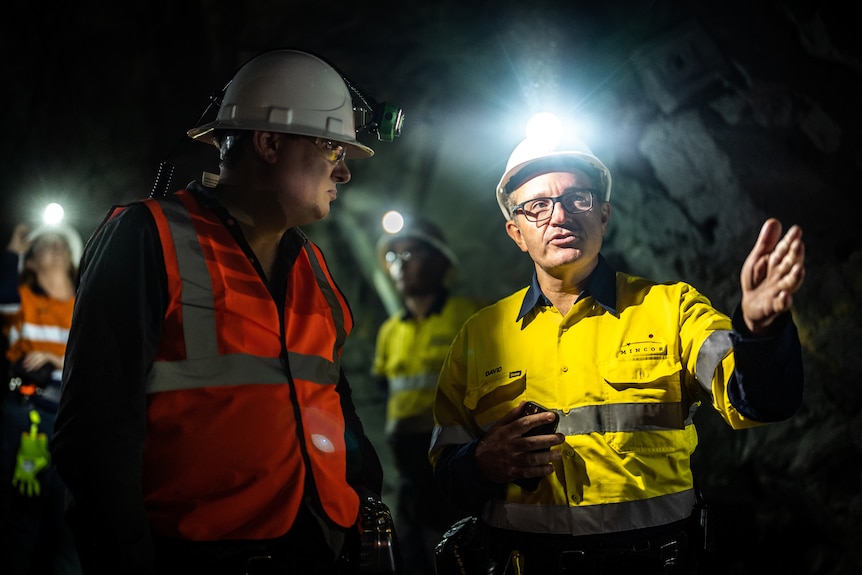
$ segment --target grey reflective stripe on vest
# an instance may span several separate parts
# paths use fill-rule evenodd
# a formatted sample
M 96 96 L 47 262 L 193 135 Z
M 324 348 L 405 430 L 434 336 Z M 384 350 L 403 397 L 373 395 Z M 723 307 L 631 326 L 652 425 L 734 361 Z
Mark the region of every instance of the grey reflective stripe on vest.
M 183 334 L 187 359 L 177 361 L 155 361 L 147 378 L 146 391 L 150 393 L 207 387 L 250 384 L 284 384 L 290 381 L 281 359 L 243 354 L 219 355 L 212 284 L 200 243 L 189 214 L 184 205 L 177 199 L 166 198 L 160 202 L 170 228 L 181 280 L 181 302 L 183 322 Z M 288 352 L 288 359 L 293 377 L 317 383 L 338 383 L 340 371 L 339 364 L 331 362 L 319 356 Z M 306 240 L 305 248 L 314 269 L 318 283 L 333 311 L 338 328 L 337 341 L 342 342 L 346 337 L 341 306 L 324 274 L 315 254 Z M 334 349 L 333 357 L 338 357 Z
M 682 403 L 623 403 L 588 406 L 573 409 L 567 415 L 555 409 L 560 416 L 558 431 L 566 435 L 577 435 L 593 433 L 628 431 L 649 431 L 675 429 L 682 429 L 687 425 L 692 423 L 690 413 L 684 413 Z
M 215 314 L 212 285 L 209 273 L 199 240 L 187 209 L 178 199 L 167 198 L 160 203 L 169 225 L 177 259 L 182 289 L 181 298 L 184 338 L 187 359 L 191 360 L 214 357 L 218 355 Z
M 732 348 L 731 330 L 721 330 L 711 333 L 700 347 L 696 363 L 696 378 L 704 392 L 710 397 L 712 397 L 712 382 L 717 366 Z
M 482 514 L 483 521 L 495 527 L 540 533 L 570 534 L 575 536 L 607 533 L 610 526 L 615 531 L 623 531 L 670 523 L 690 517 L 695 501 L 694 490 L 688 490 L 643 500 L 587 506 L 576 506 L 523 504 L 492 500 L 486 506 Z
M 341 303 L 337 297 L 332 286 L 326 276 L 310 242 L 303 236 L 304 240 L 303 247 L 313 268 L 315 277 L 320 288 L 326 299 L 334 318 L 336 327 L 338 331 L 336 335 L 334 347 L 332 351 L 332 356 L 336 362 L 339 361 L 338 351 L 343 345 L 346 339 L 345 320 Z
M 289 382 L 279 358 L 268 358 L 239 354 L 178 361 L 155 361 L 148 378 L 147 393 L 154 393 L 197 388 L 247 384 L 252 381 L 259 384 L 274 383 L 283 384 Z
M 438 373 L 432 374 L 424 374 L 409 376 L 398 376 L 389 378 L 390 392 L 397 392 L 423 390 L 430 390 L 435 389 L 438 381 Z

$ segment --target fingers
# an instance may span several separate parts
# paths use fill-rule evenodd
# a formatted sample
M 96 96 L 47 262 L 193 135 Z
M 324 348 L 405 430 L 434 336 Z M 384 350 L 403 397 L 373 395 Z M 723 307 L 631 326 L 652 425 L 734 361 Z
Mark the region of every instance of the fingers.
M 790 256 L 794 257 L 798 256 L 798 252 L 804 249 L 801 240 L 801 227 L 794 225 L 788 231 L 774 247 L 770 255 L 770 261 L 776 263 Z
M 787 291 L 791 294 L 798 290 L 804 278 L 804 261 L 805 251 L 802 239 L 801 229 L 797 226 L 793 226 L 779 243 L 770 257 L 770 272 L 776 274 L 778 288 Z
M 754 247 L 751 253 L 757 256 L 767 253 L 773 250 L 781 237 L 782 225 L 776 218 L 769 218 L 763 224 Z
M 741 275 L 743 317 L 750 331 L 757 333 L 763 332 L 779 314 L 789 310 L 793 303 L 793 295 L 801 288 L 805 275 L 804 261 L 805 251 L 801 227 L 794 225 L 781 237 L 781 225 L 776 219 L 769 219 L 764 223 L 755 246 L 744 262 Z
M 509 424 L 519 419 L 523 410 L 526 401 L 521 401 L 519 404 L 497 422 L 496 426 L 504 426 Z
M 42 367 L 51 361 L 51 355 L 45 352 L 32 352 L 27 354 L 22 361 L 22 366 L 29 371 L 34 371 Z
M 563 434 L 548 434 L 522 438 L 523 433 L 538 422 L 544 422 L 549 414 L 543 413 L 519 418 L 504 425 L 499 425 L 509 417 L 503 418 L 484 435 L 477 445 L 475 453 L 477 467 L 488 480 L 498 483 L 507 483 L 521 478 L 545 476 L 553 472 L 552 462 L 562 458 L 561 450 L 553 450 L 549 448 L 565 441 Z M 515 414 L 520 413 L 516 407 Z
M 27 241 L 27 237 L 30 231 L 29 227 L 25 224 L 18 224 L 14 229 L 7 248 L 10 251 L 21 254 L 25 253 L 29 246 L 29 242 Z

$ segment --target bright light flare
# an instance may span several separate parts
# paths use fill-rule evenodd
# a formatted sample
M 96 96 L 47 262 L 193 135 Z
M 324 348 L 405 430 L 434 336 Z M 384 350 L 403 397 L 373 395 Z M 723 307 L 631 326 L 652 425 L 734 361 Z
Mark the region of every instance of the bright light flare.
M 52 202 L 47 205 L 44 210 L 42 216 L 42 221 L 47 225 L 57 225 L 64 219 L 65 212 L 62 206 L 56 202 Z
M 388 233 L 398 233 L 403 228 L 404 222 L 404 217 L 398 212 L 393 210 L 387 212 L 382 219 L 382 228 Z
M 559 140 L 562 135 L 562 124 L 558 117 L 551 113 L 544 112 L 536 114 L 530 118 L 526 126 L 526 138 L 530 140 L 538 140 L 555 143 Z

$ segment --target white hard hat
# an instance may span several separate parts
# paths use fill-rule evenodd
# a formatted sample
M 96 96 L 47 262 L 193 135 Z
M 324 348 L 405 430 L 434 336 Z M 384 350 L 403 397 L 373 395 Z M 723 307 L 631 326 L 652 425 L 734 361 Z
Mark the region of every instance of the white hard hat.
M 415 239 L 423 242 L 444 256 L 454 268 L 458 263 L 458 258 L 448 245 L 440 228 L 433 223 L 425 219 L 417 219 L 408 223 L 398 232 L 382 236 L 378 241 L 376 248 L 378 260 L 382 267 L 386 269 L 386 252 L 390 250 L 390 246 L 397 240 L 409 238 Z
M 356 140 L 353 104 L 350 92 L 341 74 L 327 62 L 309 53 L 293 50 L 275 50 L 256 56 L 241 67 L 227 86 L 215 120 L 189 130 L 188 134 L 191 138 L 213 144 L 213 131 L 223 129 L 256 130 L 287 133 L 323 138 L 347 144 L 347 158 L 366 158 L 373 155 L 374 151 Z
M 79 265 L 83 249 L 83 243 L 80 234 L 73 228 L 66 224 L 60 223 L 55 224 L 45 224 L 38 227 L 29 232 L 26 237 L 27 241 L 32 247 L 40 237 L 47 235 L 52 234 L 62 237 L 65 241 L 69 248 L 73 265 L 77 267 Z
M 576 139 L 558 142 L 533 138 L 529 138 L 522 141 L 514 150 L 508 160 L 505 172 L 496 188 L 497 201 L 504 216 L 509 221 L 512 217 L 507 200 L 511 193 L 529 179 L 541 174 L 557 171 L 569 171 L 573 169 L 583 169 L 596 180 L 595 184 L 604 202 L 609 201 L 611 190 L 611 176 L 607 167 L 596 157 L 585 143 Z

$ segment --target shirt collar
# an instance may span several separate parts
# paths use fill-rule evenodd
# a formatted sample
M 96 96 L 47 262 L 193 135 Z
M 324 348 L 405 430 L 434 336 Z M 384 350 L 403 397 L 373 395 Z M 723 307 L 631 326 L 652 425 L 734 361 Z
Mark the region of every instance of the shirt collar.
M 594 298 L 596 302 L 612 314 L 616 314 L 616 272 L 606 261 L 603 256 L 599 253 L 597 266 L 589 276 L 586 287 L 582 293 L 581 298 L 590 296 Z M 548 306 L 552 305 L 550 301 L 543 293 L 539 285 L 537 275 L 534 270 L 531 284 L 526 293 L 517 319 L 519 321 L 537 306 Z

